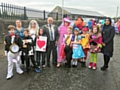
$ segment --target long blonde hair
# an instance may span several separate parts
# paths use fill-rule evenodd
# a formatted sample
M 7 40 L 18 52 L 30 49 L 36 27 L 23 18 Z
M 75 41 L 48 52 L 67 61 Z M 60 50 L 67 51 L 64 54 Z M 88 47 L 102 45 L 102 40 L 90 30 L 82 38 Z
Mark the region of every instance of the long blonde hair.
M 31 24 L 33 21 L 36 25 L 35 29 L 37 34 L 39 30 L 39 26 L 36 20 L 31 20 L 29 24 L 29 25 L 28 29 L 31 30 Z

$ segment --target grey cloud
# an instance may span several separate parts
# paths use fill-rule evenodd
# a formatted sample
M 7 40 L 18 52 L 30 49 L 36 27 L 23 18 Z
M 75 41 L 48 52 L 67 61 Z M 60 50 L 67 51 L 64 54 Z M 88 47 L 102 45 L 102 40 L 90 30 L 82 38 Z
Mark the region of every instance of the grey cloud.
M 103 14 L 110 16 L 115 16 L 117 8 L 118 5 L 119 7 L 119 17 L 120 15 L 120 8 L 119 3 L 120 5 L 120 0 L 64 0 L 64 5 L 65 7 L 69 7 L 81 9 L 96 11 L 101 12 Z M 58 5 L 61 6 L 62 4 L 62 0 L 36 0 L 32 1 L 28 0 L 5 0 L 5 2 L 6 2 L 19 5 L 27 5 L 27 7 L 33 7 L 34 5 L 34 8 L 39 9 L 39 8 L 43 9 L 47 9 L 47 11 L 51 11 L 54 7 Z M 3 0 L 0 0 L 1 3 Z M 33 4 L 28 4 L 31 3 L 32 3 L 33 1 Z M 35 1 L 35 5 L 34 3 Z

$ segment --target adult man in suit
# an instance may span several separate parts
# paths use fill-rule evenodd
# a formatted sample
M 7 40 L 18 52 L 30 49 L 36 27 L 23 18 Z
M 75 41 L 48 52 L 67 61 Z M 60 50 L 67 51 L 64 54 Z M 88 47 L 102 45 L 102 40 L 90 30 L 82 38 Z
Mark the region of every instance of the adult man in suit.
M 52 51 L 52 60 L 54 61 L 52 61 L 55 66 L 57 63 L 57 44 L 59 36 L 58 34 L 58 30 L 57 26 L 53 24 L 53 18 L 52 17 L 48 17 L 47 22 L 47 24 L 43 26 L 44 33 L 47 35 L 47 66 L 50 67 L 50 56 Z

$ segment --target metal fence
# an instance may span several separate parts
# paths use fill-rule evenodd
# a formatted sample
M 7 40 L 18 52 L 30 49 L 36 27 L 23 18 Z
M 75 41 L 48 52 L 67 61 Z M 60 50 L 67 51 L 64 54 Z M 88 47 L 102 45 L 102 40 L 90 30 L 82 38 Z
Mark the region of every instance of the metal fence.
M 5 3 L 1 3 L 0 6 L 0 18 L 3 19 L 18 19 L 25 20 L 34 18 L 35 19 L 46 20 L 48 16 L 50 16 L 54 18 L 55 20 L 59 20 L 57 19 L 61 20 L 62 19 L 62 15 L 57 13 L 48 12 L 44 10 L 39 10 L 28 8 L 24 6 L 24 7 L 14 5 Z
M 5 33 L 1 33 L 0 36 L 0 44 L 3 44 L 5 36 Z

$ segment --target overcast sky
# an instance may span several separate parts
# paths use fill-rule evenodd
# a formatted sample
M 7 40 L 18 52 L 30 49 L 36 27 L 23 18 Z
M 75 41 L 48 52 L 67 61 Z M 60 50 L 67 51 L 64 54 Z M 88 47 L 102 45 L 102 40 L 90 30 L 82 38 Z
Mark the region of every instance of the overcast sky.
M 120 16 L 120 0 L 64 0 L 64 6 L 66 7 L 75 8 L 87 10 L 96 11 L 104 15 L 111 16 L 111 17 L 116 16 L 117 6 L 119 6 L 119 11 L 118 16 Z M 41 10 L 52 11 L 50 10 L 54 9 L 55 6 L 61 6 L 62 4 L 62 0 L 0 0 L 0 4 L 2 2 L 9 3 L 17 5 L 24 6 L 31 8 L 33 8 Z

